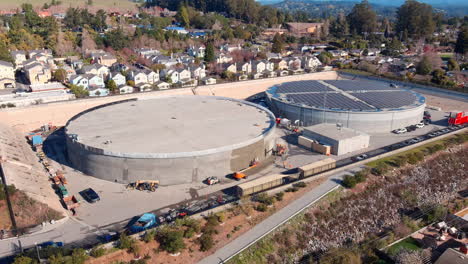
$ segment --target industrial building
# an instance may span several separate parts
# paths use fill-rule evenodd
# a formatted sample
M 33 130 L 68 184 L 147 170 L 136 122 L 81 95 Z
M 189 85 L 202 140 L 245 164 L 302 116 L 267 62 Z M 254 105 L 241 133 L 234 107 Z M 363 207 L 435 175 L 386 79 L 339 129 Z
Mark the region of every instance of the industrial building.
M 69 158 L 73 167 L 89 175 L 113 182 L 126 183 L 142 180 L 158 180 L 161 185 L 170 185 L 199 182 L 210 176 L 222 176 L 247 168 L 254 162 L 260 162 L 269 156 L 274 145 L 275 116 L 267 109 L 249 102 L 229 98 L 209 96 L 167 96 L 143 100 L 131 99 L 102 105 L 85 111 L 70 119 L 65 128 Z
M 300 142 L 301 145 L 308 147 L 307 144 L 311 144 L 310 148 L 314 149 L 313 143 L 314 144 L 329 146 L 331 154 L 336 155 L 340 155 L 364 149 L 369 147 L 370 136 L 362 132 L 349 128 L 340 127 L 333 124 L 322 123 L 304 128 Z
M 289 119 L 295 123 L 296 119 L 301 126 L 309 126 L 322 123 L 338 124 L 344 127 L 356 129 L 368 133 L 384 133 L 418 123 L 422 120 L 425 106 L 425 98 L 421 95 L 412 91 L 398 88 L 390 83 L 370 80 L 327 80 L 325 81 L 299 81 L 280 84 L 269 88 L 266 93 L 270 107 L 276 116 Z

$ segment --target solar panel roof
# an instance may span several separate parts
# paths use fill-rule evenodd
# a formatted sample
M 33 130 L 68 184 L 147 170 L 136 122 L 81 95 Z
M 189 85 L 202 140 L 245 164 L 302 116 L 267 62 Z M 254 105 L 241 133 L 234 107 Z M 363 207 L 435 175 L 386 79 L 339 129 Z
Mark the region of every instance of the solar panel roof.
M 406 91 L 394 91 L 390 92 L 377 92 L 355 93 L 351 94 L 363 101 L 368 103 L 378 108 L 398 108 L 410 105 L 415 103 L 417 98 L 414 94 Z
M 369 110 L 373 109 L 373 108 L 360 101 L 355 101 L 339 93 L 327 93 L 323 94 L 289 94 L 285 97 L 291 102 L 301 104 L 305 104 L 311 106 L 327 108 L 345 109 L 360 110 Z
M 298 81 L 296 82 L 289 82 L 279 85 L 276 91 L 278 93 L 294 93 L 313 92 L 319 92 L 332 91 L 334 90 L 316 81 Z
M 377 90 L 375 91 L 382 90 L 399 90 L 390 86 L 390 84 L 384 82 L 372 81 L 364 81 L 342 80 L 328 80 L 324 82 L 326 82 L 344 91 L 360 91 L 365 90 L 370 91 Z
M 412 92 L 393 87 L 391 87 L 389 83 L 370 80 L 330 80 L 324 81 L 332 87 L 331 88 L 321 82 L 312 80 L 304 81 L 289 82 L 276 86 L 276 94 L 284 94 L 284 98 L 293 103 L 306 105 L 314 107 L 330 108 L 346 110 L 356 110 L 360 111 L 386 109 L 394 109 L 412 105 L 418 102 L 418 96 Z

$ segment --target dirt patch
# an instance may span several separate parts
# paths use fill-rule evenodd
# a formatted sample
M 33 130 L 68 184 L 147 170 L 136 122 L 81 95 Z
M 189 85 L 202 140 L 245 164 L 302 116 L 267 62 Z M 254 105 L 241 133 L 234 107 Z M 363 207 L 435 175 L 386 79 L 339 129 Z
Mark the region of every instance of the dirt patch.
M 138 240 L 140 251 L 140 256 L 148 256 L 148 263 L 160 264 L 171 263 L 194 263 L 210 255 L 244 233 L 269 216 L 316 187 L 327 179 L 318 179 L 307 184 L 306 188 L 301 188 L 296 192 L 290 192 L 284 193 L 283 201 L 278 201 L 265 212 L 259 212 L 253 209 L 256 204 L 246 200 L 242 202 L 243 205 L 236 206 L 230 209 L 225 212 L 226 218 L 225 222 L 216 227 L 217 233 L 213 235 L 213 241 L 215 241 L 215 246 L 207 252 L 203 252 L 199 251 L 199 245 L 196 237 L 189 239 L 185 239 L 186 247 L 178 256 L 172 256 L 166 252 L 158 250 L 159 244 L 154 241 L 147 243 Z M 124 250 L 118 250 L 105 256 L 87 261 L 88 264 L 114 263 L 117 261 L 130 261 L 135 259 L 135 255 Z M 202 219 L 200 223 L 203 227 L 206 221 Z

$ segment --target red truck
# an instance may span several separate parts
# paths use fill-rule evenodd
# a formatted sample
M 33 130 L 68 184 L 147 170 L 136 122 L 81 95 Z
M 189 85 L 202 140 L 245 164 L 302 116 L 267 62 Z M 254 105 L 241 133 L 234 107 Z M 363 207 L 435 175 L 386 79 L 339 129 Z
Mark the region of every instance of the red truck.
M 468 123 L 468 112 L 451 112 L 448 119 L 448 124 L 451 125 L 463 125 Z

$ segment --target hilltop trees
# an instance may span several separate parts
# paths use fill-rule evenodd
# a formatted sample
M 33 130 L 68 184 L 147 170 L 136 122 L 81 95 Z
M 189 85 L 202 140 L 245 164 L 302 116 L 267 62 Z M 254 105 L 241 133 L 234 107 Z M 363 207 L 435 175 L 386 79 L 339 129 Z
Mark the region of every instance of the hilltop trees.
M 284 47 L 284 43 L 283 39 L 281 35 L 277 33 L 274 37 L 273 39 L 272 50 L 270 50 L 274 53 L 282 53 Z
M 338 38 L 342 38 L 349 34 L 349 27 L 346 17 L 343 13 L 340 13 L 337 18 L 331 21 L 330 26 L 330 32 L 334 37 Z
M 365 35 L 366 33 L 370 33 L 376 31 L 377 25 L 377 15 L 372 9 L 368 1 L 364 0 L 360 3 L 355 5 L 350 14 L 346 17 L 349 23 L 350 31 L 354 34 Z
M 468 53 L 468 26 L 463 26 L 465 27 L 462 27 L 458 35 L 455 47 L 455 52 L 463 56 L 467 53 Z
M 204 60 L 209 63 L 212 62 L 214 62 L 216 60 L 215 56 L 214 45 L 212 41 L 211 41 L 207 43 L 205 52 L 205 56 Z
M 407 32 L 408 35 L 413 38 L 418 38 L 429 37 L 434 31 L 436 26 L 434 13 L 432 8 L 430 5 L 418 2 L 414 0 L 407 0 L 403 5 L 398 8 L 397 13 L 396 31 L 400 34 Z

